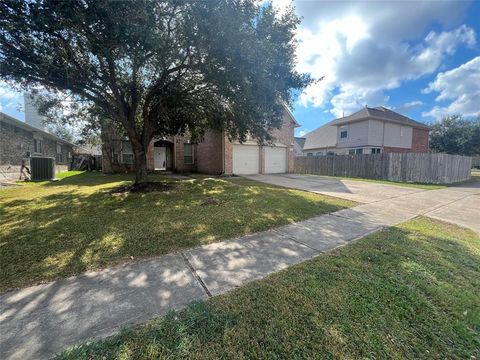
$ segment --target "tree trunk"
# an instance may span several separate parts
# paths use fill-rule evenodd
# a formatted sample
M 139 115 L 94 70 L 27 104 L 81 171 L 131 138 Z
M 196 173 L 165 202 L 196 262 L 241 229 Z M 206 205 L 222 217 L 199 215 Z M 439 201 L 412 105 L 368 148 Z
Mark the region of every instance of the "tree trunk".
M 142 146 L 135 146 L 133 143 L 132 146 L 135 158 L 135 170 L 136 174 L 135 179 L 135 184 L 138 184 L 147 182 L 147 161 L 146 152 Z

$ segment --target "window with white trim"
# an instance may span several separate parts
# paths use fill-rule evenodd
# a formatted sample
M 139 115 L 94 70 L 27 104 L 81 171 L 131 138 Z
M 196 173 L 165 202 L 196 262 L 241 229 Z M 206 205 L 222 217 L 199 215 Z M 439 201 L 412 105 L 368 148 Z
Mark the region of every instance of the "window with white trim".
M 341 127 L 340 128 L 340 138 L 342 139 L 346 139 L 348 136 L 348 126 L 343 126 Z
M 122 163 L 125 164 L 133 164 L 134 160 L 134 157 L 131 143 L 129 142 L 131 141 L 122 141 L 121 160 Z
M 184 143 L 184 164 L 193 164 L 194 162 L 194 155 L 193 144 L 189 143 Z
M 381 148 L 372 148 L 371 151 L 372 154 L 380 154 L 381 152 Z

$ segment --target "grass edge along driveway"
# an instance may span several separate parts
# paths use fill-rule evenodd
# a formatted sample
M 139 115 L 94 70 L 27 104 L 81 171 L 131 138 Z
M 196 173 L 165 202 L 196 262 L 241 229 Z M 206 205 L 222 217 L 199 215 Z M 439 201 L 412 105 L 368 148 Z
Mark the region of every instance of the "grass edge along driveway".
M 126 329 L 119 334 L 104 340 L 72 348 L 59 355 L 57 359 L 76 359 L 229 358 L 233 359 L 252 358 L 342 358 L 346 359 L 365 358 L 446 358 L 477 359 L 480 355 L 480 238 L 470 230 L 422 217 L 370 235 L 356 242 L 237 289 L 206 301 L 192 303 L 187 309 L 169 314 L 137 328 Z
M 132 180 L 132 175 L 106 175 L 99 173 L 70 172 L 59 176 L 62 180 L 54 182 L 30 183 L 0 191 L 0 292 L 82 273 L 88 270 L 98 269 L 129 261 L 156 256 L 234 237 L 265 230 L 353 206 L 354 202 L 297 190 L 278 187 L 240 178 L 227 179 L 202 177 L 178 180 L 153 174 L 152 180 L 168 182 L 172 187 L 170 191 L 141 194 L 110 194 L 109 189 L 127 184 Z M 213 204 L 207 200 L 214 198 Z

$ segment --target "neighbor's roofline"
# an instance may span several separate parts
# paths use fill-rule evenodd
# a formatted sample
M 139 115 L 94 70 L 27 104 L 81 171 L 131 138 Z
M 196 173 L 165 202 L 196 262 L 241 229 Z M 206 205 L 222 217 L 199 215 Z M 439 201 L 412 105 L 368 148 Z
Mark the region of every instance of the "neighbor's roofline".
M 0 112 L 0 121 L 4 121 L 13 125 L 16 126 L 20 127 L 29 131 L 41 133 L 41 134 L 46 136 L 46 137 L 54 139 L 55 141 L 59 141 L 69 145 L 73 147 L 77 147 L 77 145 L 72 143 L 57 136 L 49 132 L 42 129 L 40 129 L 29 124 L 25 122 L 13 117 L 2 112 Z
M 407 123 L 400 121 L 401 120 L 389 119 L 372 115 L 368 115 L 370 116 L 367 116 L 355 119 L 348 120 L 347 117 L 338 118 L 332 121 L 332 126 L 339 126 L 350 123 L 353 123 L 370 119 L 378 120 L 382 121 L 391 122 L 407 126 L 410 126 L 414 128 L 426 129 L 431 130 L 431 127 L 427 125 L 421 123 L 415 120 L 408 118 L 407 119 L 415 122 L 415 124 Z

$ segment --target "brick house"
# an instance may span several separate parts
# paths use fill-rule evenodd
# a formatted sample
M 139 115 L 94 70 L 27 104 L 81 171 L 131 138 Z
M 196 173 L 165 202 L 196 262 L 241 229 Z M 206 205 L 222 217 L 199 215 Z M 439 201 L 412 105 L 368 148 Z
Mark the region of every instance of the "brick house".
M 426 153 L 429 149 L 429 134 L 430 128 L 426 125 L 384 107 L 378 107 L 372 108 L 366 107 L 348 116 L 336 119 L 305 135 L 305 141 L 303 149 L 303 155 L 311 156 L 316 155 L 351 154 L 366 154 L 388 152 L 403 153 L 407 152 L 420 153 Z
M 64 140 L 40 128 L 34 126 L 28 123 L 28 118 L 26 113 L 27 123 L 0 112 L 0 179 L 18 179 L 20 172 L 21 161 L 26 159 L 27 165 L 30 157 L 38 156 L 55 158 L 56 168 L 56 172 L 67 171 L 73 155 L 74 144 Z
M 174 136 L 162 139 L 152 139 L 147 152 L 147 167 L 149 171 L 162 170 L 181 172 L 198 172 L 208 174 L 240 174 L 277 173 L 293 172 L 294 164 L 294 129 L 299 126 L 290 111 L 286 109 L 284 114 L 282 128 L 272 130 L 273 146 L 261 146 L 252 138 L 241 144 L 236 141 L 229 141 L 224 132 L 208 130 L 202 142 L 192 143 L 188 136 Z M 103 156 L 103 171 L 108 173 L 132 171 L 134 158 L 132 149 L 128 139 L 117 136 L 111 132 L 104 134 L 102 150 Z

